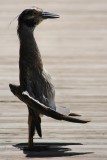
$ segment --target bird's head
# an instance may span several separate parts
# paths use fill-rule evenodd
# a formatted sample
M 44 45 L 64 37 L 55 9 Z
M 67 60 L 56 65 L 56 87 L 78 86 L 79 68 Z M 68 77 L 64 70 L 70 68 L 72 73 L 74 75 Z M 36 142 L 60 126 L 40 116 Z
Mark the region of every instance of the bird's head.
M 29 27 L 34 27 L 44 20 L 45 19 L 50 19 L 59 18 L 59 15 L 47 12 L 45 12 L 41 9 L 36 7 L 37 8 L 26 9 L 19 15 L 18 20 L 19 25 L 22 24 L 24 24 L 28 26 Z

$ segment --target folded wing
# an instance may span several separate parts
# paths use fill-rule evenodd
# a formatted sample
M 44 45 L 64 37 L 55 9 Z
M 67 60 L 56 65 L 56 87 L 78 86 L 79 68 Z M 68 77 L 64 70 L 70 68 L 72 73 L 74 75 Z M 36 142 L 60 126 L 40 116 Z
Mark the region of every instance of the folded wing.
M 13 94 L 18 97 L 18 98 L 29 106 L 31 106 L 32 110 L 39 112 L 39 113 L 55 119 L 58 120 L 63 120 L 75 123 L 86 123 L 90 121 L 88 121 L 79 119 L 71 117 L 72 116 L 68 116 L 64 114 L 60 113 L 56 111 L 55 111 L 47 106 L 41 103 L 37 100 L 30 96 L 28 92 L 26 91 L 22 92 L 21 89 L 21 88 L 22 87 L 18 86 L 12 84 L 9 84 L 9 86 Z

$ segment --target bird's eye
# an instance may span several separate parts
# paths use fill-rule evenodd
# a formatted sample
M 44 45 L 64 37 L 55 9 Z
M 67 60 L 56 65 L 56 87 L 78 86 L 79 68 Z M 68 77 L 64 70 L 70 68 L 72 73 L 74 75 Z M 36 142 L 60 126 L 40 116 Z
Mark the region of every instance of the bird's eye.
M 36 10 L 34 13 L 33 11 L 33 16 L 36 16 L 37 14 Z

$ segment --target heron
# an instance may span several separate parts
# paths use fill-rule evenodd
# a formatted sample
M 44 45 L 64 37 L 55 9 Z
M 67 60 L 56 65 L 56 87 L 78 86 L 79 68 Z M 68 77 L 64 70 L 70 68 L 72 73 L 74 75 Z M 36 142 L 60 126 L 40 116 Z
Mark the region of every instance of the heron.
M 49 19 L 54 19 L 59 18 L 58 14 L 51 13 L 49 12 L 45 12 L 41 9 L 37 7 L 34 8 L 26 9 L 23 11 L 21 13 L 18 17 L 18 26 L 17 31 L 19 39 L 20 46 L 19 53 L 19 79 L 20 85 L 18 86 L 13 84 L 9 84 L 10 88 L 10 89 L 15 96 L 16 96 L 27 105 L 28 109 L 28 147 L 29 151 L 34 149 L 34 144 L 33 139 L 36 131 L 40 138 L 41 136 L 42 138 L 41 121 L 41 115 L 45 115 L 49 117 L 53 118 L 57 120 L 63 120 L 76 123 L 86 123 L 90 121 L 79 119 L 72 116 L 78 116 L 78 114 L 68 112 L 68 109 L 62 108 L 60 106 L 58 111 L 58 106 L 55 102 L 55 89 L 53 84 L 51 80 L 51 76 L 48 73 L 44 68 L 42 58 L 37 44 L 34 35 L 34 31 L 37 26 L 44 20 Z M 63 109 L 65 111 L 62 113 Z

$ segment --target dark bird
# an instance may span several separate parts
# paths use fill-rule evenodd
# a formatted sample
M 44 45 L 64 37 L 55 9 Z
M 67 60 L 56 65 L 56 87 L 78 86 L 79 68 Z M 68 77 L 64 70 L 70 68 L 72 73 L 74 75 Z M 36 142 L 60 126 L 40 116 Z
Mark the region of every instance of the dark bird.
M 39 51 L 37 44 L 34 37 L 34 30 L 36 26 L 44 20 L 48 19 L 52 19 L 59 18 L 59 15 L 47 12 L 43 12 L 43 10 L 39 8 L 33 8 L 31 9 L 27 9 L 25 10 L 19 15 L 18 20 L 18 27 L 17 31 L 19 38 L 20 43 L 19 58 L 19 69 L 20 73 L 19 77 L 20 81 L 20 86 L 12 85 L 14 84 L 9 84 L 11 90 L 15 96 L 16 96 L 22 101 L 27 104 L 29 113 L 28 118 L 29 133 L 28 142 L 28 147 L 31 151 L 33 148 L 33 137 L 36 130 L 40 137 L 42 137 L 41 124 L 41 114 L 44 115 L 51 117 L 58 120 L 63 120 L 76 123 L 87 123 L 88 121 L 83 120 L 72 117 L 70 116 L 78 116 L 77 114 L 68 112 L 68 110 L 64 108 L 59 107 L 59 111 L 57 111 L 58 106 L 55 103 L 55 90 L 53 84 L 52 84 L 50 75 L 45 71 L 43 65 L 40 52 Z

